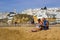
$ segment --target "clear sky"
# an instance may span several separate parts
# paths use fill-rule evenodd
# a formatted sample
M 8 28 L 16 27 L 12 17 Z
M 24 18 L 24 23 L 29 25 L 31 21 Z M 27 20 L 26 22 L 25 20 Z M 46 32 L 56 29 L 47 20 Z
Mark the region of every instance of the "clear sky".
M 50 7 L 60 7 L 60 0 L 0 0 L 0 12 L 6 12 L 4 11 L 9 12 L 14 10 L 15 7 L 18 13 L 19 12 L 20 12 L 25 9 L 34 8 L 40 8 L 45 6 Z

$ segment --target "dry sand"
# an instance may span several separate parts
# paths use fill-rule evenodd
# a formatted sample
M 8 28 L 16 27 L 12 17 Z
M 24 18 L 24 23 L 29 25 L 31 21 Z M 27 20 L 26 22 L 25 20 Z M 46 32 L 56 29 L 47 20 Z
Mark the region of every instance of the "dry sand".
M 48 30 L 44 30 L 36 32 L 32 32 L 28 31 L 30 30 L 35 27 L 0 27 L 0 40 L 60 40 L 60 27 L 50 27 L 50 29 Z

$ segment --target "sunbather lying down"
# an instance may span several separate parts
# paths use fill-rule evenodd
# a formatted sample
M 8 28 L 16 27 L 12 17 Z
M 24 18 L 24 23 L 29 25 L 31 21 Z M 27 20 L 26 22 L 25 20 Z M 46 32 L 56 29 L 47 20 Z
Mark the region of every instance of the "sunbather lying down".
M 36 23 L 36 28 L 35 28 L 30 31 L 35 32 L 42 30 L 48 30 L 49 28 L 49 22 L 44 18 L 42 18 L 42 22 L 39 18 L 38 21 L 37 25 Z

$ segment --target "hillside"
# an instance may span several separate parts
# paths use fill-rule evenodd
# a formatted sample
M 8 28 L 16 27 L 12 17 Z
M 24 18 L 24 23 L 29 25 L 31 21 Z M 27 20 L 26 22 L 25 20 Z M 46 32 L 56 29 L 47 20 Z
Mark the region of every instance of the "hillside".
M 12 20 L 13 23 L 17 22 L 18 23 L 27 23 L 27 22 L 32 20 L 32 16 L 31 15 L 23 14 L 18 14 L 14 16 Z

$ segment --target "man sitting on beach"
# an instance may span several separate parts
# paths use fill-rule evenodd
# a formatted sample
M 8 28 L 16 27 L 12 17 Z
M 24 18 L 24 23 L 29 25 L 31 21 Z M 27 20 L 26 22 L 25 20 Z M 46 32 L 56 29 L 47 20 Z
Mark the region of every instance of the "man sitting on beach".
M 43 23 L 42 28 L 42 30 L 46 30 L 49 29 L 49 24 L 48 20 L 47 20 L 44 18 L 42 18 Z

